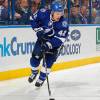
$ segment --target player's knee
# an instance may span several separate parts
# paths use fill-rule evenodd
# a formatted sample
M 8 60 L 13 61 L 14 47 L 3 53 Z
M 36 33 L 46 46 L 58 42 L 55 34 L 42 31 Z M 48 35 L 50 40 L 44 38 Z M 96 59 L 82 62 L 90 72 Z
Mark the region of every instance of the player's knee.
M 47 65 L 47 68 L 51 68 L 55 62 L 56 60 L 56 58 L 51 59 L 53 60 L 46 61 Z
M 54 63 L 55 62 L 47 62 L 46 65 L 47 68 L 50 69 L 51 69 L 51 68 Z M 43 65 L 44 66 L 45 66 L 44 62 Z
M 30 61 L 30 65 L 33 67 L 35 67 L 39 66 L 40 62 L 40 60 L 35 58 L 36 57 L 31 57 Z
M 51 68 L 54 62 L 47 64 L 47 67 L 50 68 Z

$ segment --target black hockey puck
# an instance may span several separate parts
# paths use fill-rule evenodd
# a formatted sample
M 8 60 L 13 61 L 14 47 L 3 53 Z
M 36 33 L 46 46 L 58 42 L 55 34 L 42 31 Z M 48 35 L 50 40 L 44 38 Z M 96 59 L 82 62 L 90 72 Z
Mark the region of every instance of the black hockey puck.
M 50 98 L 49 100 L 56 100 L 54 98 Z

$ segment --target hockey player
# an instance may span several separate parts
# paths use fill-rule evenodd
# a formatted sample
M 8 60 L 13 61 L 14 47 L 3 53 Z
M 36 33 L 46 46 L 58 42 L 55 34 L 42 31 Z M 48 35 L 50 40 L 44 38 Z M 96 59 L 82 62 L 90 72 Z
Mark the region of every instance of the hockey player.
M 64 13 L 64 8 L 63 4 L 59 1 L 56 1 L 51 4 L 51 10 L 42 9 L 38 10 L 35 14 L 33 14 L 30 18 L 31 25 L 34 31 L 36 31 L 36 34 L 38 38 L 35 45 L 32 55 L 31 60 L 30 58 L 30 63 L 32 67 L 32 73 L 29 77 L 28 82 L 29 80 L 29 83 L 33 82 L 39 72 L 39 66 L 40 62 L 43 57 L 44 53 L 45 55 L 45 59 L 46 65 L 45 67 L 45 65 L 43 61 L 43 65 L 40 71 L 39 77 L 35 84 L 35 86 L 39 87 L 42 86 L 42 85 L 46 79 L 46 72 L 45 68 L 46 66 L 47 67 L 47 74 L 49 74 L 51 70 L 52 65 L 53 65 L 57 58 L 58 48 L 60 47 L 67 36 L 68 34 L 68 28 L 67 19 L 66 19 L 63 17 Z

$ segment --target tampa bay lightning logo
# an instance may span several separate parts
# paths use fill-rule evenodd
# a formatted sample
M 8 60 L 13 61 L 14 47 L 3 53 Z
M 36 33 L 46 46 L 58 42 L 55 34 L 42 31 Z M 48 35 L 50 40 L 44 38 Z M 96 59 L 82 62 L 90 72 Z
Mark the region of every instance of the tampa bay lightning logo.
M 63 27 L 67 27 L 68 24 L 67 21 L 63 21 L 62 24 Z
M 53 22 L 51 21 L 49 21 L 48 26 L 52 26 Z
M 81 36 L 81 34 L 79 30 L 73 30 L 70 35 L 71 35 L 71 39 L 75 41 L 79 40 Z
M 37 14 L 35 14 L 34 17 L 35 20 L 37 18 Z

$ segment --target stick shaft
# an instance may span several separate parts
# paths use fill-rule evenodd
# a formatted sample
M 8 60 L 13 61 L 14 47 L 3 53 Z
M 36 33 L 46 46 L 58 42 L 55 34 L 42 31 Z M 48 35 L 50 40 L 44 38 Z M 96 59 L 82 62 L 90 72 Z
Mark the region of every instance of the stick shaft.
M 49 96 L 51 96 L 51 92 L 50 88 L 49 79 L 48 75 L 46 62 L 45 58 L 45 54 L 43 55 L 43 59 L 45 66 L 46 73 L 47 83 Z

